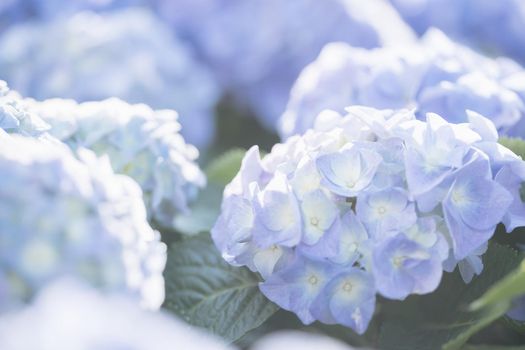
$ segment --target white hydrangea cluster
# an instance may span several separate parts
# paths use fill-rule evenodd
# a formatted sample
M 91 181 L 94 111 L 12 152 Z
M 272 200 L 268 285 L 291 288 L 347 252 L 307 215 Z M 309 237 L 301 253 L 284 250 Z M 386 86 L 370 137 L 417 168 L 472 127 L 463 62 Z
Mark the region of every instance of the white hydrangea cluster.
M 345 106 L 360 105 L 378 108 L 414 108 L 419 119 L 424 119 L 427 112 L 436 113 L 455 123 L 468 121 L 466 110 L 473 110 L 492 120 L 499 132 L 505 135 L 521 136 L 525 131 L 525 70 L 514 62 L 503 58 L 493 59 L 479 54 L 451 40 L 438 30 L 430 30 L 419 42 L 399 48 L 386 47 L 368 50 L 341 43 L 333 43 L 326 46 L 317 59 L 304 69 L 292 89 L 287 107 L 280 120 L 280 131 L 283 138 L 304 132 L 315 125 L 318 114 L 325 109 L 332 109 L 343 114 Z
M 107 158 L 98 158 L 89 150 L 79 150 L 77 159 L 63 143 L 49 139 L 37 139 L 16 135 L 10 135 L 0 130 L 0 219 L 0 312 L 15 308 L 25 303 L 49 282 L 61 276 L 68 275 L 76 276 L 105 291 L 128 295 L 138 301 L 146 308 L 158 308 L 164 300 L 164 282 L 162 274 L 166 260 L 166 246 L 160 242 L 160 235 L 149 226 L 139 186 L 127 176 L 114 174 Z
M 51 21 L 31 21 L 12 26 L 0 37 L 0 77 L 8 82 L 11 87 L 26 96 L 41 100 L 49 98 L 71 98 L 79 102 L 100 100 L 112 97 L 121 98 L 131 103 L 145 103 L 157 109 L 176 109 L 180 114 L 184 136 L 195 145 L 204 146 L 211 142 L 214 134 L 214 108 L 220 94 L 214 79 L 208 69 L 196 61 L 189 47 L 182 42 L 146 8 L 128 8 L 117 11 L 98 14 L 90 12 L 82 12 L 72 16 L 60 17 Z
M 52 99 L 41 102 L 26 100 L 27 109 L 40 117 L 52 127 L 48 132 L 74 149 L 81 147 L 90 149 L 99 155 L 108 155 L 112 166 L 115 172 L 127 175 L 136 180 L 141 187 L 150 216 L 164 226 L 171 227 L 176 214 L 187 211 L 189 202 L 197 196 L 199 188 L 205 185 L 206 179 L 195 161 L 200 153 L 194 146 L 187 144 L 179 132 L 180 128 L 177 118 L 177 113 L 171 110 L 154 110 L 143 104 L 132 105 L 115 98 L 97 102 L 76 103 L 72 100 Z

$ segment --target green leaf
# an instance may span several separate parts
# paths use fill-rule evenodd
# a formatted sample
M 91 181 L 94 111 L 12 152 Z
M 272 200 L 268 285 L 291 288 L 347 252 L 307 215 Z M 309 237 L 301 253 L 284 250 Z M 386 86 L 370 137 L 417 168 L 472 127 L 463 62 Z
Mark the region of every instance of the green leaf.
M 497 303 L 506 302 L 510 303 L 513 299 L 525 293 L 525 260 L 523 260 L 519 267 L 500 281 L 494 285 L 480 298 L 474 301 L 470 306 L 470 310 L 476 311 Z
M 250 330 L 259 326 L 278 310 L 277 306 L 268 300 L 259 290 L 258 285 L 260 281 L 257 275 L 245 268 L 233 267 L 226 263 L 219 254 L 208 235 L 200 235 L 175 243 L 170 247 L 166 269 L 164 274 L 166 286 L 166 298 L 164 307 L 193 325 L 202 327 L 230 341 L 237 340 Z
M 239 170 L 246 150 L 241 148 L 234 148 L 224 153 L 218 157 L 213 160 L 208 166 L 205 171 L 209 182 L 212 182 L 224 186 L 228 184 L 232 180 Z
M 483 259 L 485 267 L 483 273 L 474 278 L 468 285 L 463 282 L 458 272 L 445 275 L 439 287 L 434 293 L 423 296 L 412 296 L 401 302 L 386 301 L 383 306 L 383 316 L 385 320 L 381 329 L 379 342 L 380 348 L 394 349 L 460 349 L 468 340 L 474 334 L 505 314 L 508 308 L 508 303 L 495 303 L 477 311 L 472 311 L 467 308 L 475 300 L 479 298 L 495 283 L 499 281 L 512 271 L 520 264 L 522 257 L 513 249 L 496 244 L 491 244 Z
M 174 227 L 178 232 L 189 236 L 204 232 L 210 232 L 214 224 L 220 213 L 220 209 L 222 197 L 223 187 L 212 184 L 208 184 L 208 186 L 200 192 L 196 201 L 191 204 L 189 213 L 177 215 L 173 221 Z
M 520 138 L 504 137 L 499 138 L 499 143 L 508 148 L 518 155 L 525 159 L 525 140 L 524 140 Z

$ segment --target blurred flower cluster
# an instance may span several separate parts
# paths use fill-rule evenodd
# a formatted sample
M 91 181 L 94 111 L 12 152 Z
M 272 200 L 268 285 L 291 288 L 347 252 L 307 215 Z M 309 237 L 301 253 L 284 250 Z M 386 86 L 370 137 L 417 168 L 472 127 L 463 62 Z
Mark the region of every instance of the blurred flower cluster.
M 318 114 L 325 109 L 332 109 L 341 112 L 349 105 L 364 105 L 379 108 L 415 108 L 417 118 L 424 119 L 427 112 L 439 113 L 451 122 L 467 122 L 467 110 L 473 110 L 491 119 L 502 134 L 519 136 L 525 134 L 525 85 L 523 81 L 525 71 L 514 62 L 504 59 L 493 60 L 453 42 L 438 30 L 431 30 L 425 34 L 419 43 L 401 48 L 383 48 L 368 50 L 357 48 L 341 43 L 327 45 L 316 60 L 304 69 L 292 90 L 289 103 L 280 121 L 280 129 L 283 138 L 303 132 L 315 125 Z
M 290 333 L 253 342 L 267 332 L 284 327 L 279 318 L 344 325 L 363 335 L 374 318 L 382 322 L 389 313 L 376 305 L 436 291 L 445 272 L 458 270 L 457 281 L 476 286 L 484 268 L 500 262 L 487 259 L 498 242 L 510 251 L 519 246 L 525 220 L 525 142 L 525 69 L 525 0 L 0 0 L 0 349 L 158 349 L 181 348 L 278 350 L 298 348 L 350 349 L 329 339 Z M 160 311 L 161 305 L 187 321 L 237 343 L 229 346 Z M 517 321 L 525 320 L 524 296 L 516 298 L 508 315 Z M 498 317 L 507 312 L 516 293 L 500 306 Z M 366 339 L 350 332 L 351 340 L 368 347 Z M 469 336 L 479 324 L 469 318 Z M 288 311 L 271 318 L 279 307 Z
M 146 219 L 146 212 L 142 201 L 140 188 L 130 179 L 113 173 L 107 158 L 97 159 L 94 154 L 86 150 L 80 150 L 77 159 L 66 146 L 50 139 L 35 139 L 6 134 L 0 130 L 0 171 L 3 177 L 0 186 L 0 311 L 12 309 L 28 301 L 51 280 L 64 275 L 78 276 L 106 291 L 132 295 L 145 307 L 158 309 L 164 298 L 164 283 L 162 275 L 166 258 L 166 246 L 159 241 L 159 234 L 151 229 Z
M 187 144 L 179 133 L 180 129 L 177 113 L 172 110 L 153 110 L 145 105 L 131 105 L 118 99 L 110 99 L 97 102 L 87 102 L 79 104 L 72 100 L 52 99 L 40 102 L 32 100 L 24 101 L 29 113 L 37 115 L 50 126 L 48 133 L 69 145 L 72 149 L 87 148 L 99 155 L 107 155 L 115 172 L 127 175 L 136 180 L 144 193 L 144 199 L 151 217 L 164 226 L 171 227 L 175 214 L 188 211 L 188 205 L 197 195 L 199 189 L 205 185 L 206 179 L 196 163 L 198 152 L 194 146 Z
M 525 181 L 525 161 L 497 143 L 498 135 L 493 123 L 479 114 L 468 112 L 468 123 L 450 124 L 436 114 L 427 114 L 426 121 L 418 121 L 410 111 L 377 110 L 367 107 L 348 107 L 346 117 L 332 111 L 325 111 L 320 116 L 323 120 L 319 127 L 274 146 L 271 153 L 261 160 L 256 146 L 247 152 L 237 177 L 225 188 L 221 215 L 212 231 L 212 237 L 226 260 L 233 265 L 244 265 L 260 273 L 264 280 L 260 285 L 261 292 L 281 307 L 294 312 L 307 324 L 317 320 L 330 324 L 337 323 L 345 325 L 360 333 L 365 331 L 374 311 L 376 293 L 391 299 L 403 299 L 412 294 L 428 294 L 438 287 L 444 270 L 451 271 L 458 265 L 466 283 L 484 268 L 479 255 L 483 253 L 498 223 L 503 222 L 508 232 L 525 224 L 525 206 L 520 197 L 521 184 Z

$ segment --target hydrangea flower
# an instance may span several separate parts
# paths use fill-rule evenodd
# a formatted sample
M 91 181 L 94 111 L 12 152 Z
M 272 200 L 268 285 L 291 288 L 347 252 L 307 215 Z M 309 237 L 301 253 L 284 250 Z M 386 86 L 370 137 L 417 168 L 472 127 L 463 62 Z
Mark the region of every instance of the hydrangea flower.
M 245 154 L 240 171 L 225 189 L 221 213 L 212 231 L 214 242 L 226 261 L 233 265 L 243 265 L 261 274 L 260 291 L 283 308 L 294 312 L 306 324 L 318 320 L 325 323 L 346 325 L 359 333 L 365 332 L 374 312 L 376 295 L 401 300 L 413 294 L 428 294 L 438 287 L 444 271 L 452 271 L 457 265 L 466 282 L 484 268 L 480 259 L 498 223 L 503 222 L 510 233 L 525 217 L 522 198 L 517 187 L 525 182 L 524 160 L 497 143 L 498 135 L 494 123 L 478 114 L 469 111 L 467 123 L 452 124 L 435 114 L 428 114 L 425 121 L 420 120 L 409 110 L 384 110 L 355 106 L 347 108 L 347 116 L 325 111 L 323 118 L 327 122 L 274 146 L 270 154 L 261 159 L 256 145 Z
M 99 155 L 107 155 L 115 172 L 131 176 L 141 186 L 150 216 L 166 227 L 171 227 L 176 214 L 187 212 L 189 203 L 197 196 L 199 188 L 203 187 L 206 181 L 205 177 L 195 162 L 199 153 L 195 147 L 186 143 L 181 135 L 177 114 L 171 110 L 153 110 L 144 104 L 132 105 L 118 99 L 110 99 L 98 102 L 87 102 L 79 104 L 72 100 L 52 99 L 41 102 L 26 100 L 26 108 L 50 125 L 48 132 L 74 149 L 81 147 L 90 149 Z
M 25 136 L 38 137 L 43 136 L 50 129 L 50 125 L 45 122 L 37 115 L 28 111 L 22 100 L 21 96 L 9 89 L 5 81 L 0 80 L 0 129 L 4 130 L 5 132 L 21 134 Z
M 190 142 L 199 146 L 207 146 L 212 140 L 215 127 L 213 113 L 220 92 L 209 70 L 197 62 L 190 48 L 182 42 L 147 9 L 131 8 L 124 10 L 100 14 L 85 12 L 51 21 L 37 22 L 28 22 L 8 28 L 0 40 L 0 76 L 23 95 L 41 100 L 49 98 L 71 98 L 79 102 L 100 100 L 112 97 L 119 97 L 131 103 L 145 103 L 157 109 L 176 109 L 180 114 L 180 122 L 184 126 L 182 133 Z
M 118 295 L 105 295 L 75 279 L 61 279 L 42 290 L 32 305 L 17 312 L 0 316 L 0 347 L 4 350 L 23 350 L 27 349 L 56 350 L 84 349 L 95 350 L 120 349 L 133 349 L 137 350 L 156 349 L 162 350 L 173 349 L 174 345 L 178 348 L 221 350 L 232 349 L 219 339 L 198 329 L 193 328 L 181 321 L 161 311 L 153 312 L 141 309 L 131 299 Z M 26 335 L 29 328 L 32 336 Z
M 438 30 L 431 30 L 417 43 L 398 48 L 381 48 L 369 50 L 349 46 L 343 43 L 333 43 L 326 46 L 316 60 L 304 69 L 292 89 L 288 105 L 280 120 L 280 131 L 283 138 L 303 132 L 317 124 L 328 123 L 318 119 L 319 113 L 325 109 L 332 109 L 341 113 L 347 105 L 360 105 L 378 108 L 415 108 L 417 117 L 423 120 L 429 111 L 442 115 L 450 122 L 459 123 L 469 120 L 465 110 L 473 110 L 491 119 L 500 133 L 508 135 L 522 135 L 525 131 L 525 70 L 509 60 L 492 60 L 453 42 Z
M 525 25 L 525 4 L 520 0 L 503 0 L 497 1 L 487 0 L 389 0 L 401 15 L 418 33 L 422 34 L 430 27 L 437 27 L 456 39 L 493 55 L 507 55 L 525 64 L 525 38 L 522 33 Z
M 401 19 L 391 5 L 384 1 L 370 0 L 364 2 L 359 0 L 296 0 L 292 1 L 272 0 L 208 0 L 204 1 L 182 0 L 153 0 L 160 15 L 166 19 L 178 33 L 195 47 L 200 58 L 212 68 L 225 89 L 231 93 L 238 103 L 248 105 L 267 128 L 275 129 L 277 120 L 285 106 L 292 85 L 302 68 L 316 57 L 325 44 L 334 41 L 344 41 L 360 47 L 372 48 L 387 45 L 403 44 L 415 40 L 415 35 Z
M 166 260 L 166 247 L 160 240 L 160 235 L 149 226 L 139 186 L 127 176 L 114 174 L 107 158 L 98 158 L 88 150 L 79 150 L 79 161 L 67 147 L 56 140 L 46 139 L 35 139 L 18 135 L 9 135 L 0 129 L 0 172 L 2 176 L 0 183 L 0 285 L 0 312 L 15 308 L 27 302 L 49 282 L 61 276 L 68 275 L 76 276 L 105 291 L 130 296 L 147 308 L 158 308 L 164 300 L 164 282 L 162 274 Z

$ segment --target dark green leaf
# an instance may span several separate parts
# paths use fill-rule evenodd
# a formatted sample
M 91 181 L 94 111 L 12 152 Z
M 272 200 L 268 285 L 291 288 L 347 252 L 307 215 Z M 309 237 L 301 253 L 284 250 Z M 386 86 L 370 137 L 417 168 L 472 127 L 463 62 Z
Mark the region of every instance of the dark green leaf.
M 523 258 L 511 248 L 492 243 L 483 258 L 485 267 L 483 273 L 475 278 L 467 285 L 463 282 L 458 272 L 445 275 L 438 290 L 431 294 L 424 296 L 413 296 L 402 302 L 385 302 L 383 313 L 385 319 L 380 336 L 380 347 L 386 349 L 418 349 L 422 350 L 447 349 L 460 349 L 471 336 L 505 314 L 509 303 L 496 303 L 477 311 L 469 311 L 468 307 L 475 300 L 479 298 L 495 283 L 499 281 L 516 268 Z
M 259 277 L 247 269 L 231 266 L 224 261 L 207 235 L 199 235 L 176 243 L 170 247 L 166 269 L 164 274 L 166 286 L 166 299 L 164 307 L 193 325 L 202 327 L 230 341 L 234 341 L 238 339 L 250 330 L 259 326 L 278 310 L 277 306 L 264 297 L 258 288 Z

